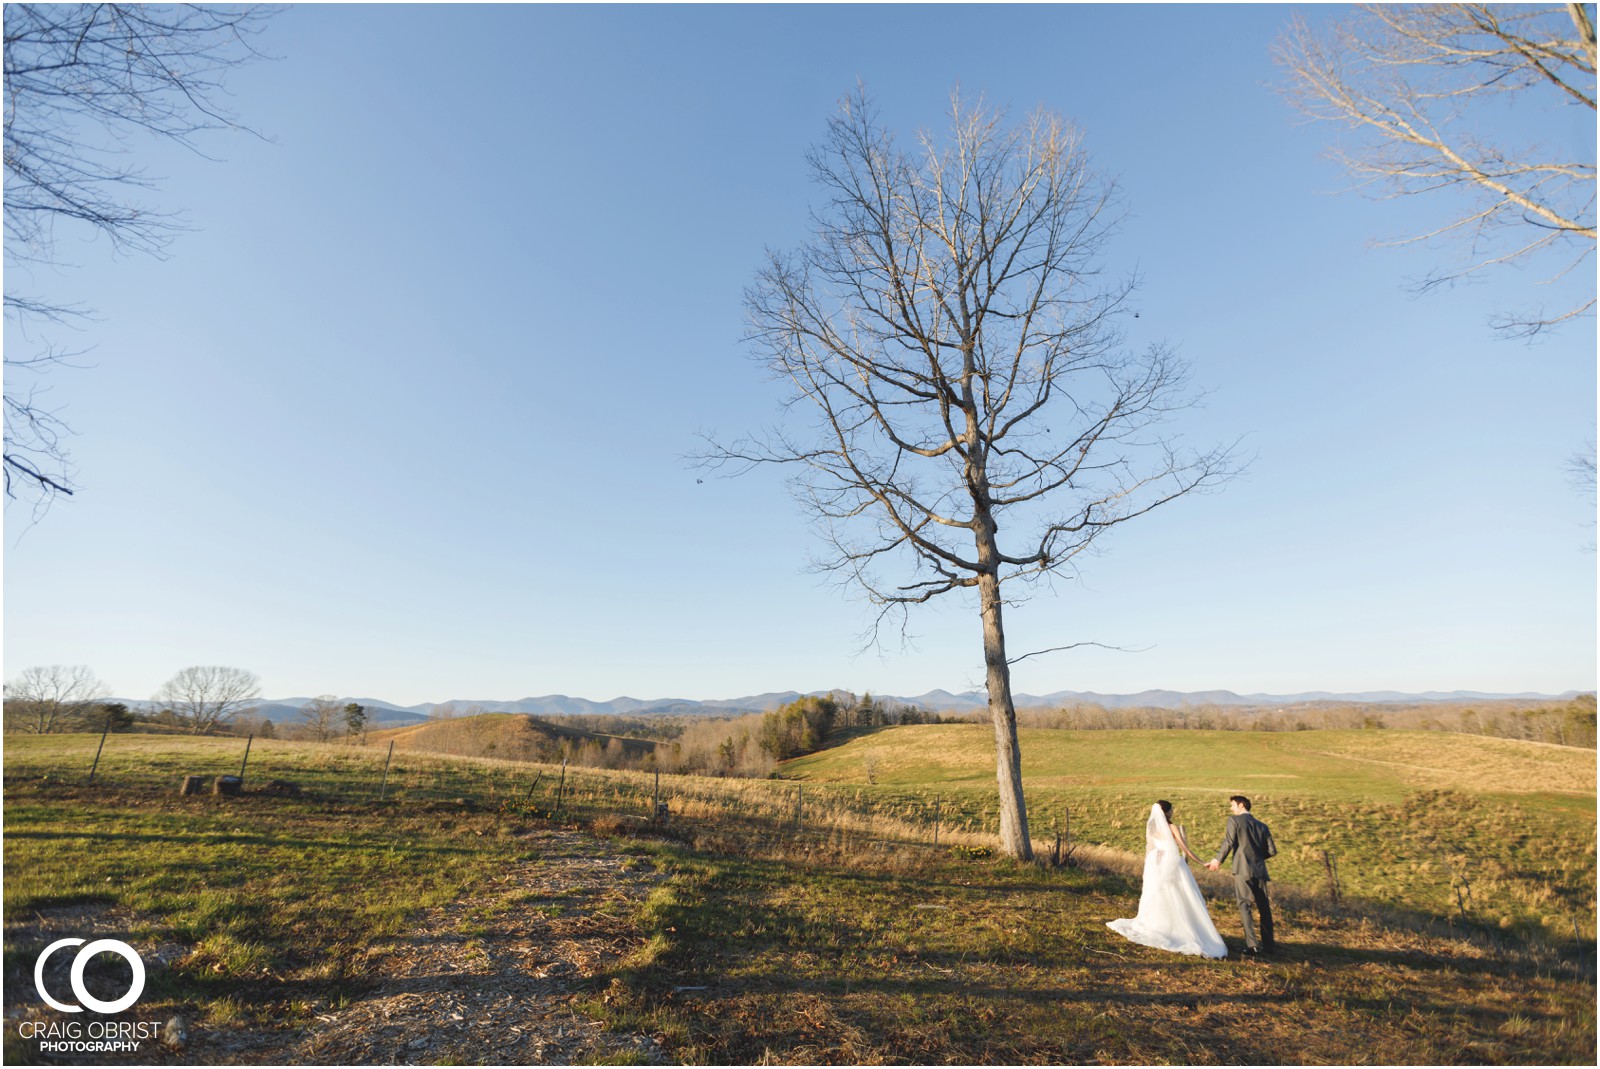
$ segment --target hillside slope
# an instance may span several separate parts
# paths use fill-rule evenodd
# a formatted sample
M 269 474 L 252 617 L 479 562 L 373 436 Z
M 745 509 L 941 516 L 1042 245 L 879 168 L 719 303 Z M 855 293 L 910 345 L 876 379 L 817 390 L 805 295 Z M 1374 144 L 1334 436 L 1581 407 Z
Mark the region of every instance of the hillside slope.
M 559 761 L 563 753 L 574 753 L 586 746 L 619 748 L 630 757 L 641 757 L 653 751 L 655 742 L 589 732 L 549 723 L 527 715 L 512 713 L 490 713 L 482 715 L 424 722 L 420 724 L 373 732 L 368 735 L 368 746 L 386 746 L 392 740 L 397 749 L 431 753 L 528 761 Z

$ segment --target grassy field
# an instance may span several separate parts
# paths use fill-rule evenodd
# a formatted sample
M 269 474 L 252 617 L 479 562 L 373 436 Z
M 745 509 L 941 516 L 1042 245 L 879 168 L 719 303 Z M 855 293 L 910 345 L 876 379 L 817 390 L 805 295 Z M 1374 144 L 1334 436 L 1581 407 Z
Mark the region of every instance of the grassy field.
M 1296 900 L 1283 906 L 1282 955 L 1269 965 L 1195 962 L 1126 944 L 1103 925 L 1135 910 L 1139 889 L 1130 869 L 1048 869 L 979 856 L 993 823 L 984 729 L 948 726 L 889 729 L 786 766 L 797 782 L 661 778 L 672 838 L 637 837 L 640 822 L 611 815 L 643 812 L 655 782 L 641 773 L 584 771 L 397 753 L 382 792 L 383 750 L 257 740 L 250 753 L 249 786 L 294 779 L 306 796 L 177 797 L 182 775 L 236 772 L 245 750 L 239 740 L 113 735 L 92 787 L 85 782 L 98 740 L 91 736 L 7 737 L 5 753 L 5 1009 L 33 1011 L 30 966 L 43 943 L 86 926 L 128 939 L 157 962 L 140 1015 L 186 1014 L 198 1029 L 306 1029 L 360 1002 L 379 982 L 368 967 L 376 946 L 406 935 L 428 906 L 473 901 L 510 867 L 543 864 L 529 835 L 556 822 L 626 837 L 602 847 L 650 859 L 665 879 L 633 922 L 638 952 L 622 967 L 583 978 L 579 1006 L 616 1030 L 655 1036 L 670 1058 L 701 1062 L 1366 1062 L 1376 1050 L 1395 1062 L 1592 1063 L 1595 1042 L 1593 966 L 1594 807 L 1592 751 L 1586 775 L 1568 751 L 1446 736 L 1323 732 L 1264 736 L 1216 733 L 1030 733 L 1024 740 L 1036 836 L 1069 804 L 1077 839 L 1135 852 L 1152 791 L 1175 800 L 1203 847 L 1228 792 L 1251 792 L 1285 850 L 1276 877 L 1316 884 L 1320 859 L 1297 860 L 1314 833 L 1339 850 L 1348 891 L 1447 917 L 1448 876 L 1384 861 L 1446 838 L 1424 816 L 1439 809 L 1472 867 L 1473 919 L 1489 921 L 1490 862 L 1503 857 L 1502 887 L 1588 900 L 1586 943 L 1562 945 L 1558 928 L 1508 914 L 1499 946 L 1475 930 L 1409 931 Z M 1220 899 L 1212 915 L 1237 947 L 1237 915 Z M 33 1060 L 7 1029 L 7 1062 Z M 1249 775 L 1298 777 L 1269 790 Z M 1539 792 L 1513 789 L 1521 775 L 1538 776 Z M 1502 810 L 1522 831 L 1495 833 Z M 1538 914 L 1564 918 L 1567 900 Z M 929 846 L 938 811 L 940 849 Z
M 1462 915 L 1553 940 L 1595 939 L 1595 751 L 1442 732 L 1350 731 L 1265 732 L 1024 730 L 1024 777 L 1034 838 L 1045 841 L 1070 818 L 1073 840 L 1141 855 L 1144 820 L 1154 799 L 1168 798 L 1203 858 L 1217 848 L 1232 793 L 1251 796 L 1255 813 L 1272 827 L 1281 853 L 1272 866 L 1273 879 L 1310 890 L 1327 890 L 1327 851 L 1346 896 L 1443 917 Z M 925 819 L 938 798 L 942 817 L 958 829 L 996 828 L 992 731 L 979 725 L 929 725 L 888 729 L 786 764 L 783 775 L 844 791 L 869 789 L 904 820 Z
M 1271 963 L 1207 962 L 1130 945 L 1105 928 L 1106 919 L 1132 914 L 1139 896 L 1135 879 L 936 854 L 797 856 L 775 849 L 770 856 L 729 857 L 674 850 L 672 882 L 649 903 L 642 922 L 654 938 L 588 1005 L 617 1028 L 654 1032 L 677 1058 L 707 1064 L 1085 1064 L 1485 1064 L 1593 1063 L 1594 984 L 1500 957 L 1464 940 L 1400 932 L 1325 914 L 1297 912 Z M 1212 915 L 1237 951 L 1237 916 L 1215 903 Z

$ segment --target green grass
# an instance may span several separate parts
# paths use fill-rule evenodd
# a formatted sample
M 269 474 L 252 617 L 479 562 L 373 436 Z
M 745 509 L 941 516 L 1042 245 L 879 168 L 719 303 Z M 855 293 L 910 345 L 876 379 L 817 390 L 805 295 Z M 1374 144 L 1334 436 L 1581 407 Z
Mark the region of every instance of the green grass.
M 1245 793 L 1273 830 L 1281 854 L 1272 865 L 1273 879 L 1315 891 L 1328 887 L 1324 851 L 1332 856 L 1344 894 L 1374 903 L 1443 917 L 1459 917 L 1466 894 L 1470 919 L 1559 941 L 1595 937 L 1595 757 L 1593 751 L 1447 733 L 1383 731 L 1231 732 L 1218 731 L 1031 731 L 1021 732 L 1025 785 L 1033 838 L 1045 841 L 1070 821 L 1072 839 L 1141 856 L 1145 816 L 1156 797 L 1171 799 L 1197 853 L 1209 857 L 1219 842 L 1231 793 Z M 928 824 L 937 798 L 942 824 L 953 830 L 992 833 L 998 824 L 991 729 L 976 725 L 930 725 L 888 729 L 785 764 L 781 772 L 819 791 L 872 794 L 880 814 L 911 824 Z M 869 758 L 875 786 L 866 787 Z

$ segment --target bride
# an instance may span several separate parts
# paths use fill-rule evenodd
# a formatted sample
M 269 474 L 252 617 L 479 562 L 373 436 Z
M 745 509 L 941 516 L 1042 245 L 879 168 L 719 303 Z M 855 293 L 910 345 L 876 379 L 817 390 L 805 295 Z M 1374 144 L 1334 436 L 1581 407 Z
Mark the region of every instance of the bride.
M 1136 918 L 1109 921 L 1107 926 L 1135 943 L 1180 953 L 1221 959 L 1227 956 L 1227 947 L 1211 919 L 1193 873 L 1184 861 L 1184 854 L 1199 864 L 1200 859 L 1189 850 L 1182 829 L 1171 823 L 1171 803 L 1162 799 L 1152 806 L 1146 829 L 1146 849 L 1142 889 Z

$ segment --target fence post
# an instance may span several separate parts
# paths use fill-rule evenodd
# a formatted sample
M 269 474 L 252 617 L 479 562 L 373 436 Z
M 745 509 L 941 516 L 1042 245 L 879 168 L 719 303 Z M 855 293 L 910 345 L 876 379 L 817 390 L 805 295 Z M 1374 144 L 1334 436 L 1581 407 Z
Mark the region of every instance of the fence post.
M 98 764 L 106 738 L 109 732 L 111 718 L 108 714 L 102 735 L 94 760 L 88 780 L 89 785 L 93 783 L 96 775 Z
M 795 818 L 795 830 L 797 834 L 800 831 L 803 823 L 803 785 L 797 785 L 797 796 Z
M 239 774 L 239 778 L 243 781 L 253 739 L 253 733 L 247 737 L 247 744 L 243 759 L 241 763 L 241 768 Z
M 942 798 L 936 795 L 933 834 L 933 843 L 934 847 L 938 846 L 941 817 L 941 806 Z
M 1330 894 L 1333 904 L 1338 906 L 1340 894 L 1335 862 L 1332 853 L 1323 849 L 1322 854 L 1329 881 Z
M 529 804 L 542 776 L 542 769 L 536 773 L 534 781 L 530 786 L 529 790 L 525 799 L 525 804 Z
M 654 783 L 651 816 L 651 820 L 658 820 L 660 815 L 660 772 L 657 768 L 654 772 Z
M 558 794 L 557 805 L 554 811 L 561 812 L 564 795 L 564 782 L 567 766 L 567 757 L 563 756 L 560 781 L 558 785 Z
M 391 740 L 383 774 L 382 782 L 380 786 L 379 802 L 381 803 L 384 799 L 386 791 L 386 786 L 395 743 L 394 740 Z

